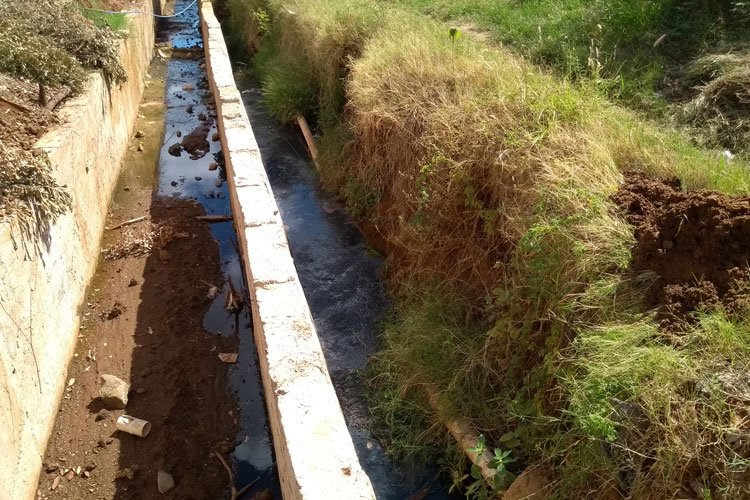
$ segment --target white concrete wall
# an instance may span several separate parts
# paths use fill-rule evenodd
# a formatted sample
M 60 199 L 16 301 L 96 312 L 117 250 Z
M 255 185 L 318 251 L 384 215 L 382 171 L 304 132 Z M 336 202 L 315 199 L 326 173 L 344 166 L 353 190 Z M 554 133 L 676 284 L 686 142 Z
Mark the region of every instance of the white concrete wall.
M 73 200 L 73 210 L 61 218 L 50 230 L 48 244 L 40 244 L 38 253 L 31 249 L 25 251 L 9 223 L 0 223 L 0 384 L 0 500 L 26 500 L 34 498 L 43 455 L 58 412 L 58 404 L 66 382 L 67 367 L 76 343 L 78 331 L 78 312 L 87 285 L 95 270 L 105 218 L 130 133 L 135 121 L 154 44 L 154 24 L 151 16 L 133 15 L 129 19 L 130 34 L 121 44 L 122 61 L 128 72 L 128 81 L 121 87 L 108 90 L 100 74 L 91 75 L 85 93 L 67 102 L 60 111 L 63 124 L 45 135 L 37 144 L 48 152 L 56 179 L 67 188 Z M 140 9 L 152 11 L 152 0 L 144 0 Z
M 285 500 L 371 500 L 375 498 L 369 479 L 361 468 L 327 369 L 327 365 L 289 249 L 283 225 L 240 94 L 236 88 L 224 39 L 210 2 L 204 0 L 201 5 L 201 25 L 204 39 L 209 80 L 217 106 L 221 143 L 226 162 L 233 216 L 243 254 L 243 261 L 251 293 L 255 338 L 283 496 Z

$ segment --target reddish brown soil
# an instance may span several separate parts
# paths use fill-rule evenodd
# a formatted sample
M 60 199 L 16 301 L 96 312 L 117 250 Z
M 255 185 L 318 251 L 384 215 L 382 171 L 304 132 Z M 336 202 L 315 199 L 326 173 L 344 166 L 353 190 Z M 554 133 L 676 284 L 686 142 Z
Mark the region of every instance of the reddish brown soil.
M 59 123 L 57 116 L 52 112 L 40 106 L 37 101 L 38 97 L 38 86 L 29 81 L 12 77 L 0 72 L 0 143 L 9 148 L 17 148 L 25 150 L 31 150 L 38 139 L 52 126 Z M 48 95 L 51 99 L 59 90 L 49 89 Z
M 148 193 L 142 193 L 137 211 L 118 213 L 112 224 L 148 212 L 153 222 L 189 234 L 189 238 L 177 238 L 146 256 L 101 262 L 82 316 L 82 332 L 67 378 L 76 380 L 65 394 L 45 458 L 39 485 L 40 498 L 81 499 L 87 498 L 126 499 L 175 498 L 214 499 L 223 497 L 229 485 L 228 475 L 212 452 L 221 441 L 232 442 L 237 430 L 235 417 L 238 411 L 232 397 L 227 394 L 226 366 L 217 359 L 218 352 L 236 352 L 236 340 L 204 332 L 201 321 L 210 303 L 202 280 L 217 284 L 220 279 L 218 248 L 206 224 L 194 219 L 203 212 L 201 208 L 189 202 L 157 198 L 152 201 Z M 127 410 L 114 411 L 98 422 L 97 414 L 103 407 L 98 399 L 99 377 L 102 373 L 113 374 L 131 383 L 131 390 Z M 152 422 L 152 430 L 145 439 L 115 431 L 115 419 L 124 412 Z M 174 475 L 176 488 L 161 496 L 156 487 L 156 476 L 160 468 Z M 57 476 L 67 468 L 76 470 L 79 466 L 91 476 L 71 474 L 70 480 L 63 477 L 54 491 L 49 490 Z
M 146 228 L 162 228 L 163 244 L 156 237 L 151 253 L 108 261 L 101 258 L 81 312 L 81 330 L 75 353 L 68 370 L 67 386 L 45 455 L 38 485 L 38 499 L 138 499 L 174 498 L 202 500 L 228 498 L 229 477 L 214 453 L 218 446 L 228 453 L 236 436 L 238 411 L 234 397 L 227 392 L 227 366 L 218 359 L 219 352 L 237 352 L 237 339 L 208 333 L 203 329 L 203 318 L 210 305 L 207 282 L 221 287 L 219 249 L 206 223 L 195 219 L 204 212 L 200 206 L 186 200 L 154 197 L 148 178 L 154 175 L 153 169 L 162 140 L 164 77 L 167 68 L 156 59 L 149 70 L 152 77 L 143 100 L 135 130 L 145 130 L 145 137 L 131 140 L 123 172 L 107 222 L 109 227 L 147 214 L 150 219 L 105 232 L 102 248 L 121 246 L 129 239 L 149 232 Z M 102 408 L 99 398 L 100 374 L 114 374 L 131 384 L 127 409 L 96 416 Z M 123 413 L 151 421 L 153 429 L 146 438 L 137 437 L 114 430 L 116 418 Z M 169 471 L 177 485 L 162 496 L 157 489 L 157 470 Z M 138 143 L 145 146 L 144 152 L 137 152 Z
M 668 330 L 680 330 L 695 321 L 695 312 L 700 309 L 709 310 L 721 307 L 731 313 L 745 310 L 746 284 L 750 276 L 748 269 L 750 258 L 750 197 L 730 197 L 717 192 L 704 190 L 683 192 L 677 179 L 660 181 L 638 173 L 629 173 L 613 199 L 625 212 L 627 220 L 635 227 L 636 244 L 633 250 L 631 266 L 634 272 L 653 271 L 658 277 L 647 297 L 647 306 L 658 306 L 662 327 Z

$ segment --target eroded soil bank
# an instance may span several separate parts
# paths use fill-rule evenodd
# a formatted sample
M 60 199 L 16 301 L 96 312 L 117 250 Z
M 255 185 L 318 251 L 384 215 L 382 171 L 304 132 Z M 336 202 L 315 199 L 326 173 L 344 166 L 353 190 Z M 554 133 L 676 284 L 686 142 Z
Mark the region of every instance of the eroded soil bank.
M 656 280 L 646 297 L 648 307 L 660 306 L 659 313 L 662 328 L 669 330 L 682 330 L 696 320 L 696 311 L 724 308 L 729 314 L 747 312 L 750 271 L 750 197 L 731 197 L 709 190 L 683 191 L 678 180 L 657 180 L 640 173 L 625 174 L 625 182 L 612 198 L 625 212 L 626 218 L 635 228 L 636 245 L 633 250 L 631 269 L 637 272 L 654 272 Z

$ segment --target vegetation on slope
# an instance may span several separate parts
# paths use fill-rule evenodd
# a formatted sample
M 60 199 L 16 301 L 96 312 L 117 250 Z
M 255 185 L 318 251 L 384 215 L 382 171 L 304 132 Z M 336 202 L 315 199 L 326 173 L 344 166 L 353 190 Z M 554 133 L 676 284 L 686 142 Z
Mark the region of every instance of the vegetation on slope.
M 540 71 L 510 51 L 450 35 L 446 26 L 391 6 L 360 0 L 229 0 L 225 8 L 238 48 L 261 36 L 261 49 L 254 59 L 269 108 L 284 122 L 304 113 L 318 128 L 322 183 L 340 195 L 388 251 L 388 279 L 395 296 L 393 316 L 384 326 L 385 349 L 373 362 L 374 409 L 387 423 L 394 450 L 411 451 L 408 441 L 424 443 L 445 437 L 428 422 L 456 414 L 465 417 L 497 447 L 512 451 L 516 473 L 527 464 L 550 462 L 560 470 L 559 497 L 604 497 L 616 491 L 633 498 L 663 498 L 688 487 L 713 497 L 747 494 L 742 476 L 750 455 L 727 441 L 724 432 L 747 433 L 746 404 L 737 384 L 706 384 L 729 373 L 745 373 L 750 359 L 747 321 L 719 310 L 704 313 L 677 342 L 663 335 L 643 299 L 654 278 L 629 270 L 634 233 L 610 198 L 630 170 L 662 177 L 678 177 L 687 188 L 713 188 L 733 195 L 750 191 L 750 172 L 741 160 L 729 161 L 714 151 L 695 149 L 677 133 L 644 123 L 631 112 L 613 106 L 587 85 L 572 84 Z M 434 382 L 442 392 L 440 415 L 421 406 L 420 386 Z
M 45 87 L 67 86 L 74 92 L 82 90 L 87 70 L 101 70 L 108 84 L 121 84 L 128 77 L 119 60 L 119 34 L 102 22 L 91 22 L 72 0 L 47 0 L 30 2 L 23 0 L 3 0 L 0 5 L 0 71 L 13 77 L 27 79 L 40 86 L 40 106 L 46 106 Z M 69 208 L 70 200 L 63 187 L 55 183 L 46 154 L 33 154 L 21 141 L 12 141 L 0 146 L 0 220 L 16 218 L 25 237 L 42 234 L 46 227 Z M 17 126 L 23 121 L 9 116 L 7 121 Z M 21 131 L 17 134 L 6 134 L 12 139 L 25 133 Z
M 608 96 L 635 108 L 648 111 L 653 115 L 676 115 L 681 122 L 694 125 L 699 138 L 736 152 L 750 148 L 750 109 L 746 98 L 750 83 L 746 68 L 747 44 L 750 39 L 750 3 L 743 0 L 532 0 L 523 2 L 475 0 L 389 0 L 392 2 L 471 29 L 481 30 L 497 43 L 506 44 L 538 64 L 555 69 L 564 75 L 580 80 L 587 80 Z

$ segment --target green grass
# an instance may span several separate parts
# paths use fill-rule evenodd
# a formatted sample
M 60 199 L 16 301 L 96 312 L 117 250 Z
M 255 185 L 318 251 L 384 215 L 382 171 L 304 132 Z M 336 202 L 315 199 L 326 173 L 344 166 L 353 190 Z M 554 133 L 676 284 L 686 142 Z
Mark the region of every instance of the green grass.
M 496 43 L 507 45 L 537 64 L 554 69 L 562 75 L 590 82 L 607 96 L 636 109 L 648 111 L 652 117 L 672 117 L 669 102 L 682 102 L 686 95 L 694 95 L 688 73 L 690 63 L 700 56 L 740 49 L 750 36 L 750 9 L 744 1 L 664 0 L 531 0 L 520 2 L 509 0 L 490 1 L 486 0 L 389 0 L 393 3 L 430 15 L 443 22 L 483 34 Z M 710 143 L 721 144 L 736 151 L 745 149 L 749 146 L 745 135 L 739 143 L 733 139 L 730 126 L 720 131 L 698 125 L 699 135 L 705 136 Z M 742 118 L 746 121 L 750 113 L 746 111 Z
M 748 326 L 741 319 L 709 316 L 681 342 L 663 337 L 641 303 L 648 283 L 627 273 L 634 234 L 608 198 L 622 181 L 622 172 L 637 170 L 661 177 L 678 176 L 688 188 L 712 188 L 731 194 L 750 193 L 750 170 L 741 158 L 727 164 L 715 150 L 696 147 L 676 129 L 647 121 L 633 111 L 613 104 L 587 82 L 571 81 L 532 65 L 514 50 L 448 34 L 447 26 L 411 10 L 360 0 L 229 1 L 230 21 L 262 9 L 271 19 L 254 62 L 269 108 L 282 121 L 304 113 L 322 136 L 319 144 L 322 182 L 383 237 L 393 251 L 388 260 L 387 280 L 394 292 L 394 313 L 384 326 L 385 347 L 372 364 L 373 411 L 392 432 L 389 440 L 397 454 L 430 456 L 445 447 L 446 434 L 437 430 L 446 417 L 458 415 L 468 419 L 493 447 L 509 432 L 519 440 L 512 447 L 519 473 L 525 465 L 548 461 L 558 466 L 567 498 L 606 493 L 609 484 L 641 495 L 633 498 L 659 498 L 705 472 L 713 492 L 737 487 L 726 464 L 747 457 L 715 443 L 720 429 L 730 424 L 727 402 L 713 397 L 698 413 L 688 397 L 703 378 L 745 365 L 745 356 L 731 358 L 733 350 L 746 348 Z M 626 454 L 614 450 L 623 428 L 636 428 L 614 412 L 622 407 L 615 399 L 642 409 L 649 416 L 646 435 L 660 438 L 628 441 Z M 442 391 L 439 410 L 426 409 L 419 388 L 422 383 L 436 384 Z M 471 15 L 471 5 L 498 8 L 498 3 L 429 3 L 436 9 L 465 9 L 459 15 Z M 659 465 L 634 475 L 633 456 L 655 457 Z M 686 446 L 679 429 L 693 429 L 704 448 Z M 540 3 L 531 1 L 514 5 L 527 9 Z M 685 415 L 668 412 L 679 406 Z

